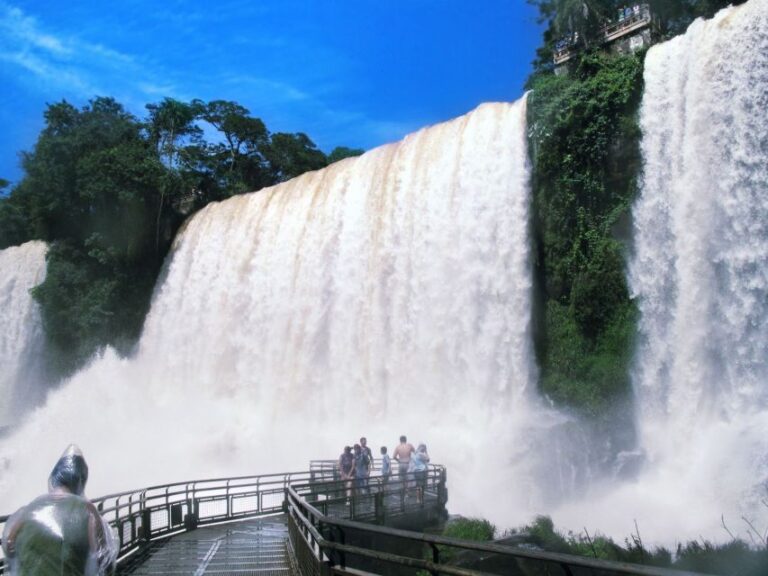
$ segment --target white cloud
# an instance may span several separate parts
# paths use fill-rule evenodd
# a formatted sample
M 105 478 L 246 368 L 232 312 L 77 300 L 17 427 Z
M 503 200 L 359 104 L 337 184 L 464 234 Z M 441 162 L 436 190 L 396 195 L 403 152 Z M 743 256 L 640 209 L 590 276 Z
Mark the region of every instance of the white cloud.
M 48 29 L 34 17 L 0 0 L 0 61 L 16 66 L 21 74 L 14 74 L 14 80 L 29 84 L 48 95 L 53 92 L 56 96 L 70 96 L 89 98 L 98 95 L 130 96 L 136 90 L 135 86 L 153 86 L 157 84 L 153 80 L 151 72 L 139 64 L 133 55 L 123 53 L 98 43 L 89 42 L 72 35 L 58 34 Z M 115 87 L 124 88 L 125 95 L 115 94 Z M 135 83 L 131 88 L 125 84 L 130 81 Z M 169 84 L 161 82 L 166 88 Z M 154 94 L 153 90 L 146 94 Z
M 39 30 L 35 19 L 24 14 L 20 9 L 0 3 L 0 28 L 4 33 L 5 36 L 15 37 L 28 45 L 59 56 L 71 54 L 71 50 L 62 43 L 59 39 L 52 35 L 44 33 Z
M 238 101 L 264 120 L 272 131 L 304 131 L 325 149 L 341 144 L 366 147 L 398 139 L 419 126 L 374 117 L 359 110 L 351 110 L 344 104 L 348 78 L 353 77 L 358 66 L 354 58 L 321 45 L 309 45 L 300 37 L 286 37 L 267 33 L 254 35 L 248 42 L 283 55 L 280 59 L 266 58 L 247 71 L 206 67 L 203 59 L 187 70 L 169 70 L 150 53 L 128 54 L 91 38 L 84 38 L 81 32 L 61 32 L 54 25 L 0 0 L 0 64 L 0 76 L 8 69 L 11 82 L 25 84 L 49 99 L 69 98 L 76 100 L 86 100 L 98 95 L 113 96 L 135 113 L 142 115 L 146 103 L 169 96 L 182 100 L 222 98 Z M 196 14 L 185 14 L 180 18 L 193 30 L 199 19 Z M 314 54 L 315 66 L 303 66 L 305 54 Z M 246 38 L 231 38 L 233 43 L 246 42 Z

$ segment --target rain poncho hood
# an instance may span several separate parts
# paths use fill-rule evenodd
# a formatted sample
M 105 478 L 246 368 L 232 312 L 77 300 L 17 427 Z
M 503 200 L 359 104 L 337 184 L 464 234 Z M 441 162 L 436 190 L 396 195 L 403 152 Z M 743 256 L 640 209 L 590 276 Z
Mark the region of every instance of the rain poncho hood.
M 88 477 L 88 466 L 79 447 L 74 444 L 70 444 L 59 459 L 53 469 L 48 480 L 49 493 L 58 488 L 65 488 L 71 493 L 76 495 L 83 496 Z

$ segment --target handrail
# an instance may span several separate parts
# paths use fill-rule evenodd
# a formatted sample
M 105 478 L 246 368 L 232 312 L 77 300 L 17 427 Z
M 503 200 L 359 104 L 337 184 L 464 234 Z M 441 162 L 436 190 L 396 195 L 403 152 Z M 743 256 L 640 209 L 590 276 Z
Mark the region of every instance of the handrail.
M 113 529 L 118 548 L 118 563 L 130 556 L 149 541 L 201 526 L 283 512 L 285 490 L 291 482 L 305 482 L 311 479 L 310 471 L 296 472 L 184 481 L 115 493 L 93 499 L 92 502 Z M 5 562 L 0 553 L 0 575 L 5 574 Z M 3 515 L 0 519 L 0 534 L 9 517 Z
M 630 32 L 644 27 L 652 23 L 653 18 L 648 3 L 635 4 L 639 10 L 637 13 L 633 12 L 623 20 L 609 21 L 601 27 L 597 34 L 597 39 L 600 44 L 606 44 L 615 40 Z M 576 35 L 572 35 L 559 46 L 556 46 L 553 53 L 553 62 L 558 65 L 568 60 L 581 49 Z
M 440 547 L 495 554 L 505 557 L 554 564 L 560 567 L 567 576 L 573 574 L 573 569 L 586 569 L 604 574 L 620 574 L 636 576 L 704 576 L 697 573 L 541 551 L 490 543 L 470 541 L 329 517 L 304 498 L 292 485 L 287 490 L 289 532 L 295 553 L 305 559 L 299 565 L 302 576 L 309 574 L 347 574 L 346 556 L 366 558 L 394 565 L 426 570 L 433 574 L 448 574 L 456 576 L 480 576 L 485 572 L 440 563 Z M 375 535 L 421 543 L 432 550 L 432 560 L 366 548 L 335 541 L 331 535 L 335 533 L 344 534 L 345 529 L 360 534 Z M 314 565 L 308 571 L 306 561 L 311 561 Z
M 337 480 L 317 482 L 309 471 L 180 482 L 106 495 L 93 501 L 115 530 L 120 548 L 119 562 L 123 561 L 151 540 L 205 525 L 288 511 L 289 539 L 301 574 L 353 574 L 355 570 L 347 567 L 347 557 L 362 558 L 397 566 L 454 576 L 482 576 L 488 573 L 443 563 L 441 548 L 465 550 L 558 565 L 567 576 L 575 573 L 571 569 L 585 569 L 602 574 L 620 574 L 638 576 L 704 576 L 695 573 L 546 552 L 491 543 L 476 542 L 404 530 L 357 521 L 373 514 L 373 522 L 383 522 L 387 514 L 443 508 L 447 499 L 445 468 L 441 466 L 429 465 L 425 493 L 419 503 L 406 505 L 406 499 L 414 494 L 410 479 L 386 481 L 380 477 L 373 477 L 350 498 L 346 494 L 347 482 Z M 345 531 L 401 539 L 406 542 L 419 543 L 431 550 L 431 559 L 348 544 L 344 540 Z M 335 507 L 343 509 L 350 519 L 338 518 L 328 515 Z M 9 516 L 0 516 L 0 528 L 8 520 Z M 4 562 L 0 558 L 0 574 L 4 574 Z

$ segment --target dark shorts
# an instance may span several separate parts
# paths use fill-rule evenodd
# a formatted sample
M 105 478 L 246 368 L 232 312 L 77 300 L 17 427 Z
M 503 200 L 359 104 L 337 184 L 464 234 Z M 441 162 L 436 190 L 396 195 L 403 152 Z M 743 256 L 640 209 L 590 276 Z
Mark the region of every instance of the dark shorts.
M 415 471 L 414 474 L 417 486 L 423 488 L 421 489 L 426 489 L 427 481 L 427 471 L 425 470 L 423 471 Z

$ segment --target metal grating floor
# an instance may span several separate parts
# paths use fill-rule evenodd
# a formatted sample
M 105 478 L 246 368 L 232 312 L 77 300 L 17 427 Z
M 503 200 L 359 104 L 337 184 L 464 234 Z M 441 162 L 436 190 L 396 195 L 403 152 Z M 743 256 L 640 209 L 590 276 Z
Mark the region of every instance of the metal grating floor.
M 288 555 L 288 531 L 285 516 L 275 516 L 260 519 L 202 528 L 151 544 L 147 550 L 126 562 L 117 572 L 121 575 L 147 576 L 152 575 L 179 575 L 200 576 L 204 575 L 271 576 L 290 576 L 294 574 Z

